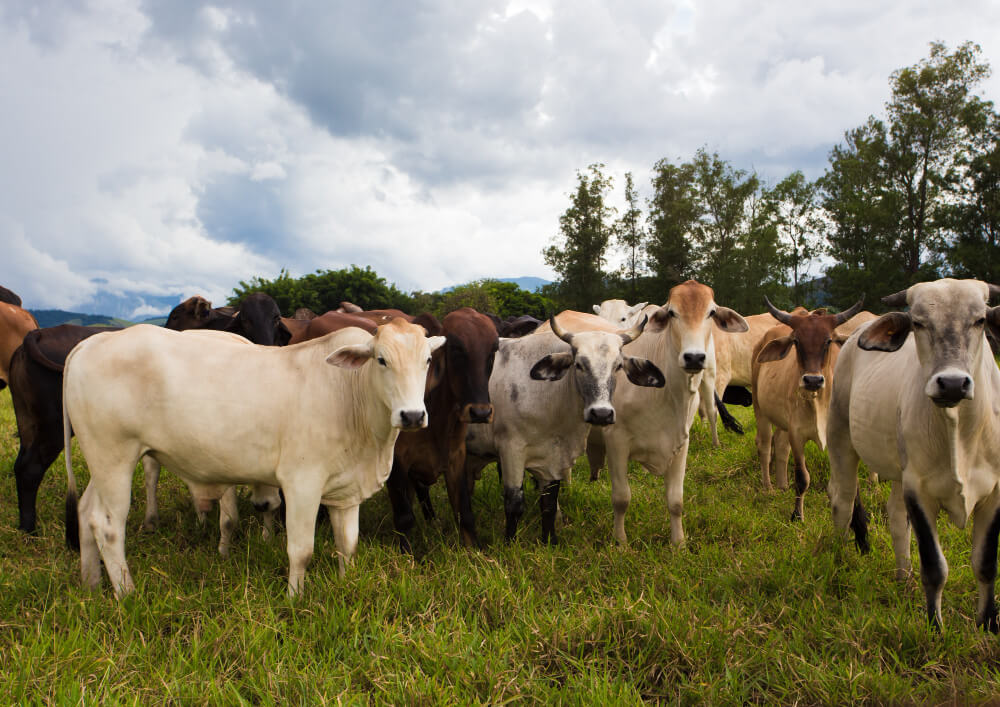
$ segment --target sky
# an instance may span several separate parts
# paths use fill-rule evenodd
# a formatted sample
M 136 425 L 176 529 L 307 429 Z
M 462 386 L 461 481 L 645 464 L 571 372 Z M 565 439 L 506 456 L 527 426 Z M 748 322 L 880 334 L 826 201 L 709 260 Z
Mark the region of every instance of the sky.
M 118 307 L 131 319 L 158 314 L 193 293 L 221 304 L 240 280 L 368 264 L 400 289 L 429 291 L 485 277 L 554 276 L 540 254 L 556 233 L 579 170 L 604 162 L 619 201 L 627 170 L 647 197 L 651 171 L 657 159 L 687 160 L 703 145 L 740 169 L 753 169 L 772 185 L 797 168 L 813 179 L 823 174 L 830 149 L 871 114 L 880 114 L 889 95 L 889 74 L 928 56 L 930 41 L 979 43 L 985 59 L 1000 73 L 1000 3 L 972 0 L 960 3 L 851 0 L 829 3 L 776 0 L 476 0 L 305 0 L 202 3 L 196 0 L 2 0 L 0 9 L 0 283 L 21 294 L 26 307 L 97 311 Z M 981 95 L 1000 98 L 1000 76 L 983 83 Z

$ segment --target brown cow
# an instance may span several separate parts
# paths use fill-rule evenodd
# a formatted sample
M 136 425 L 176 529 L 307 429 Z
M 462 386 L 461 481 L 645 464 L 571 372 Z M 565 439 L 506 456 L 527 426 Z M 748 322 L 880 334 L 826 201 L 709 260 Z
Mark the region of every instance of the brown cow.
M 199 296 L 192 297 L 175 307 L 168 316 L 165 328 L 181 331 L 199 329 L 204 329 L 225 331 L 239 335 L 258 345 L 279 346 L 287 345 L 291 337 L 291 332 L 285 322 L 275 301 L 266 293 L 253 293 L 244 299 L 239 309 L 233 307 L 211 308 L 211 303 Z
M 491 422 L 493 414 L 489 396 L 489 380 L 499 339 L 492 320 L 468 307 L 450 313 L 441 321 L 446 344 L 434 353 L 424 400 L 430 420 L 426 429 L 401 434 L 396 442 L 394 463 L 387 484 L 393 509 L 394 524 L 404 550 L 409 551 L 408 534 L 414 523 L 412 500 L 414 492 L 418 492 L 425 517 L 431 520 L 434 516 L 426 489 L 444 473 L 450 502 L 465 546 L 478 546 L 471 500 L 475 476 L 465 470 L 467 425 Z
M 21 307 L 22 305 L 22 300 L 16 293 L 0 285 L 0 302 L 12 304 Z
M 289 345 L 292 345 L 311 340 L 339 330 L 351 326 L 360 328 L 372 334 L 376 331 L 377 325 L 369 319 L 350 314 L 346 314 L 334 311 L 333 310 L 308 321 L 298 321 L 291 325 L 292 335 Z
M 834 331 L 861 310 L 862 301 L 838 315 L 821 314 L 818 310 L 807 314 L 791 314 L 777 309 L 765 298 L 769 311 L 781 324 L 773 327 L 761 338 L 754 350 L 751 382 L 754 390 L 753 403 L 757 426 L 756 441 L 764 490 L 771 490 L 770 472 L 773 466 L 779 488 L 787 488 L 787 461 L 790 448 L 794 457 L 796 496 L 792 520 L 802 520 L 804 495 L 809 486 L 810 476 L 805 464 L 804 444 L 810 440 L 825 450 L 827 418 L 832 388 L 833 372 L 840 346 L 846 339 Z M 796 356 L 787 356 L 794 347 Z
M 37 321 L 29 312 L 16 305 L 0 301 L 0 390 L 6 387 L 9 380 L 9 368 L 11 359 L 16 349 L 20 347 L 25 336 L 28 332 L 38 328 Z
M 392 308 L 353 312 L 353 316 L 364 318 L 369 320 L 378 326 L 383 324 L 395 318 L 401 318 L 408 322 L 422 326 L 427 332 L 428 336 L 436 336 L 441 335 L 441 325 L 434 316 L 426 312 L 415 316 L 407 314 L 397 309 Z

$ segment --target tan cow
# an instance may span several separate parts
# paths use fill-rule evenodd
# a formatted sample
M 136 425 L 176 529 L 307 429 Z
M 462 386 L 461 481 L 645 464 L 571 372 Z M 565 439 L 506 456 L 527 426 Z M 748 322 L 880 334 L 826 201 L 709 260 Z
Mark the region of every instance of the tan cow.
M 787 488 L 787 461 L 790 448 L 794 456 L 796 497 L 791 520 L 803 520 L 804 495 L 809 486 L 810 476 L 805 461 L 805 443 L 812 440 L 822 450 L 826 445 L 826 421 L 832 387 L 833 372 L 840 346 L 845 339 L 834 331 L 860 310 L 862 302 L 837 315 L 820 314 L 818 310 L 808 314 L 790 314 L 777 309 L 765 298 L 770 314 L 781 323 L 771 328 L 760 340 L 754 350 L 752 375 L 753 405 L 757 428 L 756 441 L 764 490 L 771 490 L 770 470 L 774 469 L 779 488 Z
M 29 312 L 16 305 L 0 301 L 0 391 L 7 386 L 9 379 L 9 369 L 11 357 L 16 349 L 21 345 L 25 335 L 30 331 L 38 328 L 37 321 Z
M 1000 287 L 975 280 L 946 279 L 914 285 L 882 300 L 891 307 L 909 306 L 909 312 L 890 312 L 859 330 L 845 344 L 838 359 L 828 422 L 828 439 L 831 470 L 829 490 L 835 527 L 846 534 L 849 523 L 862 553 L 868 549 L 866 516 L 857 501 L 859 459 L 893 486 L 888 499 L 888 517 L 899 580 L 910 575 L 910 526 L 916 536 L 928 619 L 933 625 L 941 626 L 941 595 L 949 570 L 938 540 L 937 518 L 942 509 L 960 529 L 973 519 L 971 565 L 978 584 L 977 624 L 995 633 L 1000 627 L 994 595 L 1000 513 L 1000 373 L 986 340 L 985 331 L 1000 332 L 1000 307 L 988 307 L 988 298 L 1000 296 Z
M 631 497 L 628 475 L 628 461 L 638 461 L 652 474 L 663 477 L 671 526 L 671 540 L 675 545 L 684 541 L 682 524 L 683 488 L 690 428 L 698 406 L 699 392 L 706 363 L 714 347 L 714 330 L 745 331 L 748 325 L 738 313 L 715 302 L 712 289 L 691 279 L 671 289 L 667 303 L 663 306 L 649 306 L 644 311 L 650 318 L 645 334 L 623 348 L 626 354 L 647 359 L 657 366 L 665 378 L 665 386 L 656 388 L 623 385 L 618 390 L 615 406 L 618 412 L 617 423 L 602 429 L 611 480 L 615 538 L 622 544 L 627 542 L 624 519 Z
M 124 538 L 134 467 L 140 455 L 148 453 L 186 481 L 199 501 L 217 499 L 234 483 L 280 486 L 285 496 L 289 567 L 288 592 L 294 596 L 302 591 L 305 569 L 313 551 L 316 515 L 321 503 L 329 510 L 343 574 L 357 547 L 359 504 L 380 489 L 390 472 L 398 431 L 427 425 L 423 396 L 431 352 L 445 342 L 443 337 L 426 338 L 424 328 L 395 319 L 380 327 L 374 336 L 353 327 L 292 347 L 250 346 L 212 335 L 192 336 L 146 325 L 84 339 L 67 357 L 64 376 L 64 434 L 68 445 L 71 423 L 91 472 L 91 480 L 79 503 L 79 538 L 83 584 L 93 587 L 99 583 L 101 558 L 118 598 L 135 588 L 125 559 Z M 67 523 L 76 518 L 76 483 L 67 454 L 68 493 Z

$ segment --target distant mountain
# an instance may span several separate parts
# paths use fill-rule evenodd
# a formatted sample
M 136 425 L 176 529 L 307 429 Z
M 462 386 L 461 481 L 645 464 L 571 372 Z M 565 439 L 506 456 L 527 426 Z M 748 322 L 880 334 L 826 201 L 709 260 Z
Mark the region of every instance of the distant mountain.
M 38 322 L 40 327 L 48 327 L 63 324 L 73 324 L 87 326 L 97 326 L 124 327 L 131 326 L 134 322 L 120 318 L 60 310 L 29 310 Z

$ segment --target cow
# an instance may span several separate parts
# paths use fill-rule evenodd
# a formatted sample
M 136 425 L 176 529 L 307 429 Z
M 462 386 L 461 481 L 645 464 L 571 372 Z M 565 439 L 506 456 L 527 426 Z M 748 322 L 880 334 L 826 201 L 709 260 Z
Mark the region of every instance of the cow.
M 17 348 L 21 346 L 22 341 L 27 333 L 38 328 L 37 320 L 26 310 L 17 305 L 4 302 L 0 302 L 0 391 L 7 386 L 9 379 L 9 368 L 11 359 Z
M 499 459 L 503 481 L 506 524 L 505 537 L 508 542 L 513 539 L 524 508 L 523 478 L 525 469 L 530 470 L 543 488 L 540 498 L 543 542 L 556 544 L 555 522 L 561 481 L 567 480 L 574 461 L 583 452 L 590 426 L 613 426 L 617 413 L 612 401 L 620 372 L 636 386 L 662 387 L 664 379 L 658 367 L 645 358 L 623 354 L 623 347 L 640 336 L 646 322 L 624 330 L 594 315 L 566 310 L 533 333 L 519 339 L 501 339 L 489 388 L 495 416 L 490 424 L 470 427 L 467 448 L 472 468 L 481 468 L 486 462 Z
M 315 318 L 318 315 L 310 309 L 306 307 L 301 307 L 296 309 L 294 313 L 292 318 L 296 320 L 307 321 Z
M 831 471 L 829 488 L 834 526 L 845 535 L 850 524 L 861 552 L 868 550 L 866 515 L 857 500 L 859 460 L 892 484 L 888 502 L 888 520 L 895 554 L 897 579 L 904 580 L 910 575 L 910 525 L 917 539 L 928 621 L 935 627 L 941 627 L 941 595 L 949 569 L 937 538 L 937 517 L 941 508 L 960 529 L 973 517 L 971 565 L 978 584 L 977 625 L 995 633 L 1000 630 L 994 594 L 1000 524 L 1000 373 L 986 342 L 985 331 L 1000 332 L 1000 307 L 988 307 L 988 299 L 1000 295 L 999 286 L 978 281 L 946 279 L 916 284 L 881 300 L 890 307 L 909 305 L 909 312 L 891 312 L 857 330 L 842 348 L 836 368 L 827 432 Z
M 226 331 L 242 336 L 255 344 L 271 346 L 283 346 L 288 344 L 291 337 L 291 333 L 275 301 L 269 295 L 262 293 L 252 293 L 244 299 L 238 310 L 230 307 L 212 309 L 209 301 L 199 296 L 192 297 L 178 305 L 169 313 L 165 328 L 180 331 L 196 329 L 204 329 Z
M 826 445 L 826 423 L 832 389 L 833 373 L 840 346 L 846 339 L 835 330 L 860 311 L 862 300 L 846 311 L 835 315 L 825 314 L 816 311 L 806 314 L 790 314 L 778 309 L 765 296 L 765 303 L 771 315 L 780 323 L 770 329 L 754 348 L 751 384 L 753 388 L 753 407 L 756 420 L 756 442 L 764 490 L 771 491 L 771 468 L 775 470 L 778 488 L 788 488 L 787 469 L 789 448 L 793 454 L 796 496 L 791 520 L 804 520 L 804 495 L 810 485 L 810 475 L 805 462 L 805 442 L 812 440 L 822 451 Z
M 316 515 L 320 504 L 327 506 L 338 550 L 340 575 L 344 574 L 357 546 L 359 505 L 383 485 L 390 472 L 395 441 L 401 429 L 417 429 L 428 424 L 422 395 L 432 352 L 445 343 L 443 337 L 426 337 L 423 328 L 396 319 L 380 327 L 374 336 L 353 327 L 292 347 L 248 347 L 223 337 L 190 336 L 143 324 L 116 334 L 92 336 L 75 348 L 67 359 L 64 377 L 64 433 L 67 440 L 73 426 L 92 478 L 77 507 L 75 477 L 67 455 L 67 521 L 78 516 L 82 581 L 89 588 L 99 585 L 101 558 L 118 599 L 135 589 L 124 555 L 125 519 L 128 511 L 132 469 L 140 454 L 149 453 L 189 483 L 201 487 L 200 498 L 217 497 L 233 483 L 276 485 L 284 491 L 289 562 L 288 593 L 293 597 L 302 593 L 305 570 L 313 551 Z
M 501 322 L 497 329 L 500 336 L 504 338 L 518 338 L 531 333 L 537 329 L 543 322 L 529 315 L 523 315 L 518 317 L 511 317 Z
M 367 319 L 378 326 L 396 318 L 400 318 L 408 322 L 422 326 L 430 336 L 438 336 L 441 332 L 441 325 L 433 315 L 426 313 L 414 316 L 397 309 L 381 309 L 374 310 L 351 312 L 343 312 L 353 316 Z
M 746 331 L 748 327 L 743 317 L 733 310 L 716 304 L 711 288 L 692 279 L 671 288 L 666 304 L 662 306 L 650 305 L 644 311 L 649 318 L 646 334 L 624 348 L 624 354 L 646 358 L 660 370 L 665 378 L 665 386 L 654 388 L 627 386 L 622 388 L 615 403 L 618 414 L 617 422 L 602 429 L 602 441 L 605 447 L 611 481 L 614 516 L 614 535 L 619 544 L 627 544 L 624 520 L 631 496 L 628 475 L 628 460 L 638 461 L 651 473 L 664 478 L 666 499 L 671 523 L 671 542 L 676 545 L 684 541 L 682 521 L 683 487 L 690 428 L 697 410 L 702 377 L 713 348 L 713 330 Z
M 489 423 L 494 416 L 489 394 L 489 382 L 499 341 L 495 328 L 490 319 L 467 306 L 450 313 L 441 322 L 445 344 L 434 353 L 424 400 L 431 420 L 426 428 L 401 434 L 397 440 L 392 471 L 387 482 L 387 488 L 392 505 L 394 525 L 404 551 L 410 551 L 408 535 L 414 524 L 412 497 L 418 491 L 425 518 L 432 519 L 434 515 L 426 489 L 444 474 L 450 503 L 464 545 L 475 548 L 479 545 L 471 503 L 475 476 L 466 472 L 466 434 L 470 425 Z
M 374 334 L 377 327 L 370 319 L 351 314 L 347 314 L 331 311 L 306 322 L 302 322 L 303 326 L 294 333 L 289 343 L 292 345 L 311 340 L 342 329 L 348 327 L 357 327 Z
M 64 362 L 68 354 L 77 344 L 95 334 L 113 332 L 121 329 L 105 327 L 87 327 L 65 324 L 29 332 L 12 358 L 10 387 L 20 443 L 19 451 L 13 469 L 17 486 L 20 530 L 34 534 L 37 527 L 36 503 L 37 492 L 46 471 L 64 447 L 62 424 L 62 393 Z M 144 528 L 148 530 L 158 525 L 158 507 L 156 493 L 160 467 L 157 461 L 148 454 L 142 457 L 146 497 Z M 222 499 L 220 506 L 220 554 L 227 554 L 238 514 L 234 489 Z M 280 502 L 275 489 L 262 487 L 254 490 L 251 499 L 260 510 L 265 510 L 265 535 L 271 534 L 273 512 Z M 205 509 L 198 509 L 199 522 L 205 522 Z M 229 335 L 247 344 L 246 339 Z M 73 540 L 68 536 L 69 545 L 73 547 Z
M 594 313 L 622 328 L 629 328 L 639 321 L 643 317 L 642 310 L 649 304 L 645 302 L 630 306 L 625 300 L 619 299 L 603 300 L 599 305 L 593 305 Z
M 0 303 L 6 303 L 14 305 L 18 307 L 22 307 L 22 300 L 16 293 L 0 285 Z

